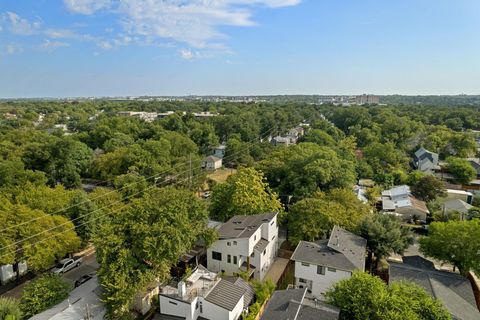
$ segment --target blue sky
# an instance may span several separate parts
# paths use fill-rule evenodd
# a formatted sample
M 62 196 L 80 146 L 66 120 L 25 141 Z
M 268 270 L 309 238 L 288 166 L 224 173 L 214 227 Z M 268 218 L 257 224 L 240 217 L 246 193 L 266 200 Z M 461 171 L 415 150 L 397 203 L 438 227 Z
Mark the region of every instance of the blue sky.
M 355 94 L 364 93 L 387 94 L 480 94 L 480 0 L 20 0 L 0 0 L 0 97 L 35 97 L 216 94 L 235 95 L 279 94 Z

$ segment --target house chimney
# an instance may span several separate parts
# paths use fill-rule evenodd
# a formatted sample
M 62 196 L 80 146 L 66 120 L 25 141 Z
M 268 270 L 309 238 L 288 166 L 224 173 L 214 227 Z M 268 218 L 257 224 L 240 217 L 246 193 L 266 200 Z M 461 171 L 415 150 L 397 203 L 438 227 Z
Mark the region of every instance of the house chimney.
M 178 284 L 178 294 L 181 298 L 185 298 L 186 296 L 187 291 L 186 288 L 186 283 L 184 281 L 180 281 Z

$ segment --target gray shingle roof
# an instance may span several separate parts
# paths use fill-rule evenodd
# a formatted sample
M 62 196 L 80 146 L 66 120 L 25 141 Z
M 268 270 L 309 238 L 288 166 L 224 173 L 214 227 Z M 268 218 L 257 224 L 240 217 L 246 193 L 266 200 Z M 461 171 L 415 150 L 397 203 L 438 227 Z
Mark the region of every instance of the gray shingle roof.
M 273 319 L 278 320 L 295 320 L 300 307 L 307 289 L 306 288 L 302 289 L 298 289 L 284 290 L 275 291 L 270 298 L 260 320 L 269 320 Z
M 443 206 L 446 212 L 457 211 L 461 213 L 467 213 L 469 209 L 473 208 L 473 206 L 460 199 L 453 199 L 446 201 L 443 205 Z
M 230 311 L 232 311 L 245 294 L 246 289 L 236 285 L 226 280 L 223 279 L 218 282 L 208 294 L 205 298 L 205 300 L 211 303 Z
M 336 320 L 339 316 L 339 310 L 336 308 L 325 303 L 318 301 L 314 304 L 311 302 L 307 303 L 305 296 L 307 289 L 303 288 L 304 289 L 292 289 L 275 291 L 268 302 L 264 312 L 259 320 Z
M 241 278 L 237 277 L 230 277 L 228 276 L 224 278 L 225 280 L 230 282 L 239 287 L 245 289 L 244 302 L 244 306 L 248 306 L 253 302 L 255 294 L 255 291 L 253 287 L 246 281 Z
M 335 320 L 339 319 L 339 310 L 334 307 L 318 301 L 317 303 L 317 307 L 314 307 L 302 305 L 299 313 L 296 320 Z
M 363 238 L 345 230 L 337 226 L 334 226 L 328 243 L 328 247 L 344 254 L 349 261 L 358 269 L 363 271 L 365 266 L 365 255 L 367 240 Z
M 233 217 L 221 226 L 219 230 L 219 239 L 242 238 L 248 238 L 256 232 L 260 228 L 263 223 L 267 223 L 271 222 L 273 218 L 275 218 L 277 214 L 275 211 L 271 213 L 262 214 L 256 215 L 244 216 L 238 215 Z
M 421 286 L 432 296 L 440 300 L 452 315 L 454 319 L 465 320 L 476 320 L 480 319 L 480 314 L 477 308 L 472 288 L 469 280 L 457 274 L 445 271 L 441 271 L 429 268 L 424 268 L 418 264 L 414 266 L 404 263 L 390 262 L 389 273 L 389 277 L 390 281 L 397 281 L 404 280 L 411 281 Z
M 347 231 L 335 225 L 329 240 L 322 240 L 315 242 L 300 241 L 291 258 L 292 260 L 304 262 L 322 266 L 331 267 L 347 271 L 364 270 L 365 262 L 366 240 Z
M 254 249 L 258 251 L 259 252 L 263 252 L 266 247 L 268 246 L 269 242 L 269 241 L 263 238 L 261 238 L 257 243 L 256 245 L 255 243 Z

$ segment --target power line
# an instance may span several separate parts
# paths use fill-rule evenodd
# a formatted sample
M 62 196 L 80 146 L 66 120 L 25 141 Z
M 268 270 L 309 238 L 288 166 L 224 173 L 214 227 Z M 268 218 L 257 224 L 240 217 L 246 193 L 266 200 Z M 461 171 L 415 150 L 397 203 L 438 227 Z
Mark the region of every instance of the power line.
M 63 208 L 52 213 L 47 213 L 43 216 L 37 217 L 13 226 L 9 226 L 0 230 L 2 232 L 9 230 L 13 228 L 27 224 L 31 222 L 37 221 L 48 215 L 56 215 L 69 209 L 71 209 L 85 203 L 104 197 L 108 195 L 140 183 L 141 182 L 135 182 L 126 185 L 118 189 L 114 189 L 104 194 L 98 196 L 94 198 L 83 201 L 67 207 Z M 191 153 L 189 156 L 189 161 L 173 167 L 161 172 L 146 178 L 147 181 L 152 178 L 156 184 L 156 178 L 161 175 L 168 173 L 183 166 L 190 165 L 189 169 L 191 175 Z M 273 130 L 273 127 L 266 131 L 266 134 Z M 113 182 L 113 180 L 105 180 L 104 182 Z M 244 143 L 251 143 L 255 140 L 251 140 Z M 264 139 L 260 136 L 259 140 Z M 184 174 L 189 170 L 183 172 Z M 232 156 L 237 154 L 233 154 Z
M 83 216 L 81 216 L 51 228 L 17 241 L 4 247 L 0 248 L 0 251 L 12 247 L 36 237 L 43 234 L 54 230 L 71 222 L 73 222 L 86 217 L 100 210 L 104 209 L 117 203 L 121 203 L 126 199 L 128 199 L 134 196 L 151 189 L 151 188 L 156 187 L 156 182 L 155 184 L 145 189 L 131 195 L 130 195 L 124 199 L 115 202 L 101 208 L 95 210 Z M 36 221 L 46 216 L 42 216 L 23 223 L 15 226 L 23 225 L 29 222 Z M 229 156 L 232 157 L 247 149 L 246 147 L 233 154 Z M 246 142 L 255 144 L 262 141 L 262 137 L 257 141 Z M 191 168 L 189 170 L 183 171 L 175 176 L 180 176 L 182 173 L 191 172 Z M 192 180 L 193 176 L 190 174 L 188 178 L 188 182 Z M 139 182 L 133 183 L 127 186 L 135 185 Z M 75 228 L 80 226 L 84 224 L 79 224 Z M 202 166 L 199 166 L 198 169 L 202 169 Z M 272 128 L 266 132 L 270 132 L 273 128 Z M 162 183 L 167 182 L 164 180 Z M 11 228 L 10 226 L 7 230 Z M 82 203 L 76 204 L 78 205 Z

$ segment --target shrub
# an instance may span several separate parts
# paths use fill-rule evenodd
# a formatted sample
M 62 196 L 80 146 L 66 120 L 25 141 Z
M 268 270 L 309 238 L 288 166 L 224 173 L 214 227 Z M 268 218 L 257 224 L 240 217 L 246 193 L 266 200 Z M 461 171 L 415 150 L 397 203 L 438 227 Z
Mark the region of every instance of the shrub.
M 59 275 L 51 274 L 44 275 L 25 286 L 23 294 L 20 303 L 20 307 L 24 317 L 28 318 L 49 308 L 59 303 L 68 297 L 69 292 L 72 288 L 70 284 L 66 283 Z
M 0 319 L 11 320 L 20 320 L 21 318 L 21 312 L 19 303 L 20 302 L 15 299 L 9 298 L 1 298 L 0 296 Z

